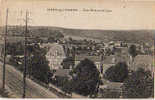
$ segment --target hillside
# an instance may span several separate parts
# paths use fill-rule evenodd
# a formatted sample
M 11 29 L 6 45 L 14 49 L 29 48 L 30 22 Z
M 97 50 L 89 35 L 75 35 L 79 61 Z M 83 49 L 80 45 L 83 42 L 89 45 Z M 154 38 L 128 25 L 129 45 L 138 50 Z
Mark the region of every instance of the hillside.
M 128 41 L 138 42 L 139 40 L 149 42 L 147 41 L 153 40 L 153 35 L 155 31 L 145 30 L 134 30 L 128 31 L 130 30 L 125 31 L 117 30 L 82 30 L 68 29 L 64 29 L 64 34 L 66 35 L 73 36 L 77 36 L 90 38 L 99 39 L 105 41 L 109 41 L 113 40 L 113 41 L 117 40 Z
M 29 28 L 28 26 L 29 32 L 28 34 L 31 36 L 46 37 L 52 36 L 56 37 L 56 36 L 61 34 L 61 33 L 65 36 L 63 37 L 85 38 L 101 40 L 106 42 L 110 41 L 114 40 L 113 41 L 117 40 L 137 42 L 153 42 L 151 41 L 155 38 L 154 37 L 155 30 L 96 30 L 78 29 L 73 29 L 57 27 L 53 27 L 39 26 L 30 26 Z M 9 26 L 9 30 L 8 34 L 18 35 L 22 35 L 23 36 L 24 27 L 16 26 Z M 1 30 L 2 30 L 2 26 L 0 29 Z

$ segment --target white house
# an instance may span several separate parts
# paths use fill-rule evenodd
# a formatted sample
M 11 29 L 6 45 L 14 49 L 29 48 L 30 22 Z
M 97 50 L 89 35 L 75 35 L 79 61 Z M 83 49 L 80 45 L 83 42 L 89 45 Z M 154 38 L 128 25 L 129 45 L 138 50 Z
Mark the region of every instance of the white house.
M 142 68 L 146 70 L 148 70 L 152 72 L 153 70 L 153 56 L 147 55 L 139 55 L 135 57 L 134 62 L 133 70 L 137 70 L 138 68 Z
M 64 50 L 62 45 L 61 45 L 57 43 L 54 43 L 46 45 L 48 49 L 48 51 L 46 55 L 46 58 L 49 62 L 50 69 L 57 69 L 62 68 L 61 64 L 64 58 L 66 58 Z

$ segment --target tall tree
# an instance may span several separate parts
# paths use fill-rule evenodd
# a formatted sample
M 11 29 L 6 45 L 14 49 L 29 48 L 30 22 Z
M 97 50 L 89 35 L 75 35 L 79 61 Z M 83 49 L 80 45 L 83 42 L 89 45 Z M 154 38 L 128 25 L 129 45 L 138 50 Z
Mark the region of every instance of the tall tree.
M 73 71 L 74 79 L 73 77 L 74 87 L 75 92 L 76 92 L 85 96 L 89 95 L 93 95 L 93 94 L 97 93 L 98 85 L 100 80 L 99 73 L 99 72 L 94 63 L 94 62 L 88 59 L 85 59 L 81 61 L 76 67 Z
M 35 44 L 37 45 L 31 46 L 34 48 L 30 49 L 29 47 L 29 50 L 33 50 L 28 52 L 32 52 L 31 56 L 28 57 L 28 73 L 34 77 L 35 78 L 45 83 L 48 83 L 48 80 L 50 76 L 49 77 L 50 72 L 49 65 L 48 67 L 48 62 L 45 56 L 46 52 L 47 51 L 39 47 L 39 45 Z
M 136 45 L 135 47 L 135 45 L 131 45 L 129 48 L 129 54 L 131 55 L 132 59 L 131 60 L 133 68 L 134 66 L 134 59 L 137 55 Z

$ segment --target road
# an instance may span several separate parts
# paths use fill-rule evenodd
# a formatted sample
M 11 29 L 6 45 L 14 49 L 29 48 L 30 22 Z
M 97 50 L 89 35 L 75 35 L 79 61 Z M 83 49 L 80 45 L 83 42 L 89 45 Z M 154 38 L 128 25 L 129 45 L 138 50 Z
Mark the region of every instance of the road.
M 8 87 L 16 96 L 17 97 L 21 98 L 22 97 L 23 89 L 23 83 L 22 79 L 23 77 L 22 73 L 15 69 L 13 66 L 6 64 L 6 87 Z M 27 78 L 26 81 L 27 84 L 26 89 L 26 98 L 58 98 L 58 96 L 47 89 L 43 87 L 38 84 Z M 2 68 L 3 64 L 4 63 L 0 62 L 0 86 L 3 86 L 1 85 L 2 83 Z

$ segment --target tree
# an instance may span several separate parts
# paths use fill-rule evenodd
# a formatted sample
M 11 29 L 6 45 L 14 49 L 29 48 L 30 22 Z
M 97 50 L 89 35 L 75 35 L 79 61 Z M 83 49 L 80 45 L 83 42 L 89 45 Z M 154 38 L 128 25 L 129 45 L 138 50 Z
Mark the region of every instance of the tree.
M 55 33 L 55 38 L 60 39 L 60 38 L 64 38 L 64 34 L 63 36 L 62 32 L 58 31 L 53 32 Z
M 98 87 L 97 88 L 100 79 L 99 75 L 99 71 L 98 70 L 93 62 L 94 61 L 92 61 L 88 59 L 85 59 L 81 61 L 76 67 L 73 71 L 74 79 L 73 77 L 74 87 L 74 91 L 80 94 L 85 96 L 90 95 L 91 95 L 95 94 Z
M 68 37 L 68 39 L 71 43 L 73 41 L 72 37 Z
M 135 45 L 131 45 L 129 48 L 129 54 L 130 54 L 132 58 L 131 62 L 132 62 L 133 65 L 131 66 L 135 65 L 133 63 L 134 63 L 134 59 L 137 55 L 136 45 L 135 47 Z
M 144 69 L 140 68 L 138 70 L 134 72 L 125 80 L 123 85 L 122 87 L 123 93 L 123 97 L 126 98 L 146 98 L 153 97 L 154 93 L 154 80 L 152 76 L 150 71 L 144 71 Z
M 63 60 L 61 64 L 62 65 L 64 69 L 70 69 L 70 65 L 72 68 L 74 65 L 74 61 L 72 57 L 68 57 L 64 59 Z
M 47 51 L 43 49 L 36 45 L 34 46 L 33 47 L 34 51 L 32 55 L 34 55 L 29 57 L 28 58 L 28 66 L 27 64 L 28 68 L 28 74 L 32 76 L 40 81 L 45 82 L 43 83 L 48 83 L 49 79 L 49 77 L 52 77 L 48 75 L 50 75 L 50 70 L 48 65 L 48 61 L 47 61 L 45 56 L 46 52 Z
M 13 55 L 11 56 L 18 55 L 22 55 L 24 52 L 24 47 L 21 41 L 20 42 L 12 43 L 7 43 L 6 46 L 7 46 L 6 53 L 9 55 Z M 3 47 L 3 51 L 4 53 L 4 49 Z
M 72 94 L 74 86 L 73 84 L 74 84 L 73 80 L 71 80 L 65 79 L 63 83 L 62 89 L 65 93 Z
M 117 82 L 123 82 L 128 76 L 128 67 L 126 63 L 124 62 L 120 62 L 118 63 L 114 66 L 112 66 L 108 69 L 106 71 L 104 75 L 104 78 L 110 80 L 108 81 Z
M 43 83 L 48 83 L 49 77 L 51 77 L 51 73 L 48 65 L 48 62 L 45 56 L 47 51 L 46 50 L 45 48 L 39 48 L 41 47 L 37 44 L 33 44 L 35 45 L 27 45 L 27 49 L 26 47 L 27 53 L 27 69 L 28 67 L 27 74 L 31 76 L 32 76 L 40 81 L 45 82 Z M 7 54 L 11 55 L 10 62 L 8 62 L 12 64 L 21 71 L 25 70 L 24 69 L 24 57 L 18 57 L 17 55 L 22 55 L 24 56 L 24 45 L 20 42 L 16 42 L 18 43 L 9 43 L 7 44 L 8 48 L 7 50 Z M 19 64 L 20 63 L 22 64 Z
M 63 33 L 57 30 L 53 31 L 51 31 L 49 35 L 51 35 L 49 36 L 55 38 L 55 40 L 59 39 L 64 38 L 64 35 L 62 34 Z

